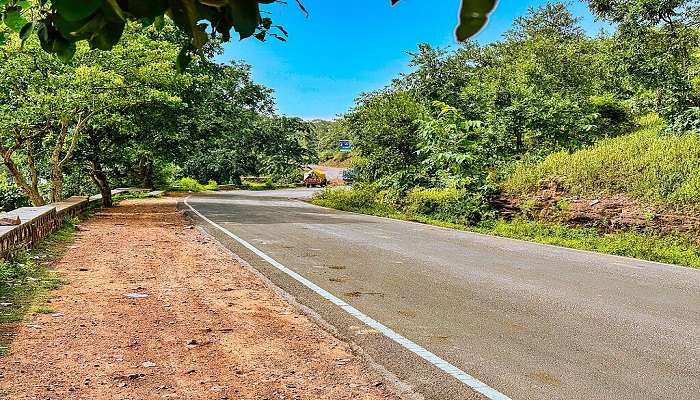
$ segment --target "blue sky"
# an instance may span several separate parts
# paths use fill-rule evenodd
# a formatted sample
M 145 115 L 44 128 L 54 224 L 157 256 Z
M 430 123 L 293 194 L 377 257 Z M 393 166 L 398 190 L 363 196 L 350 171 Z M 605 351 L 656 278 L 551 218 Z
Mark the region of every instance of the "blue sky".
M 330 119 L 348 110 L 358 94 L 383 87 L 400 73 L 408 71 L 409 51 L 414 51 L 419 43 L 429 43 L 435 46 L 457 45 L 453 35 L 460 0 L 401 0 L 396 7 L 391 7 L 388 0 L 302 0 L 310 14 L 307 19 L 291 0 L 287 0 L 289 5 L 275 5 L 265 8 L 273 13 L 275 23 L 283 25 L 291 35 L 286 43 L 271 39 L 264 43 L 254 39 L 227 43 L 221 61 L 237 59 L 252 65 L 253 76 L 256 81 L 274 89 L 279 112 L 291 116 Z M 488 25 L 475 39 L 483 44 L 497 40 L 511 25 L 515 18 L 526 13 L 528 7 L 545 4 L 547 0 L 501 0 Z M 572 12 L 583 18 L 583 27 L 593 35 L 605 25 L 595 21 L 584 2 L 571 1 Z

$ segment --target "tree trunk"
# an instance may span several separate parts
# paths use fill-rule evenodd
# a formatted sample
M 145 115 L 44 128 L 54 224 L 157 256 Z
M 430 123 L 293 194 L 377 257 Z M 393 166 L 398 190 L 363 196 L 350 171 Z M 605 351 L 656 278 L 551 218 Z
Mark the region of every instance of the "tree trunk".
M 154 164 L 153 160 L 144 156 L 140 161 L 140 168 L 142 183 L 143 188 L 153 189 L 154 185 L 153 180 Z
M 12 175 L 15 182 L 29 197 L 31 201 L 34 206 L 42 206 L 46 204 L 46 202 L 39 192 L 37 185 L 32 185 L 28 184 L 26 180 L 13 160 L 6 154 L 4 158 L 3 163 L 7 168 L 11 175 Z
M 63 180 L 63 174 L 61 168 L 52 168 L 51 175 L 51 202 L 59 202 L 63 200 L 62 192 Z
M 105 207 L 109 207 L 113 206 L 111 190 L 108 179 L 106 175 L 102 169 L 101 164 L 97 161 L 94 160 L 90 162 L 92 166 L 91 177 L 99 189 L 102 197 L 102 205 Z
M 68 130 L 68 124 L 63 122 L 59 133 L 50 159 L 51 181 L 51 202 L 58 202 L 62 200 L 62 189 L 63 175 L 61 159 L 61 152 L 63 148 Z

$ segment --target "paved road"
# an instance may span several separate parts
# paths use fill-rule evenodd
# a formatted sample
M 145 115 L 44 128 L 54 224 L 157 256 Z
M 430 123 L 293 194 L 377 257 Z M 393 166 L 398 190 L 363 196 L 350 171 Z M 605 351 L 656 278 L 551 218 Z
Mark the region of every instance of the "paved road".
M 197 195 L 188 202 L 201 213 L 286 266 L 375 319 L 513 399 L 700 399 L 700 271 L 684 268 L 541 245 L 320 208 L 298 201 L 312 193 L 308 189 L 270 192 L 233 192 Z M 481 398 L 468 388 L 356 320 L 233 241 L 222 237 L 222 241 L 272 280 L 357 343 L 373 359 L 429 400 Z

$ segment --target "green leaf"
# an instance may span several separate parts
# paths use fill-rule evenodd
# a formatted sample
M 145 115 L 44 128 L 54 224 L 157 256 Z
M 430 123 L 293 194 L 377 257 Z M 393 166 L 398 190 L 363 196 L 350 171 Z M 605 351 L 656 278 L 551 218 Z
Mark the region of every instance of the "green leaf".
M 240 1 L 229 3 L 230 12 L 234 28 L 239 34 L 241 39 L 244 39 L 253 35 L 258 27 L 261 21 L 258 3 L 256 0 L 240 0 Z
M 89 19 L 77 21 L 67 21 L 59 16 L 55 17 L 54 24 L 56 28 L 64 37 L 74 41 L 88 39 L 94 36 L 96 32 L 101 32 L 106 24 L 104 18 L 101 14 L 97 14 Z
M 104 28 L 97 32 L 97 34 L 88 40 L 89 44 L 92 49 L 110 50 L 119 42 L 125 27 L 125 22 L 111 22 L 106 24 Z
M 465 41 L 480 31 L 485 25 L 491 12 L 495 8 L 497 1 L 495 0 L 462 0 L 462 3 L 460 11 L 460 21 L 456 31 L 456 36 L 459 41 Z
M 59 15 L 68 21 L 76 21 L 84 19 L 88 17 L 98 10 L 102 4 L 104 0 L 52 0 L 52 3 Z
M 169 15 L 175 24 L 189 36 L 192 37 L 198 17 L 197 10 L 192 0 L 172 0 L 170 3 Z
M 18 32 L 27 24 L 27 20 L 23 17 L 20 11 L 16 9 L 11 9 L 13 10 L 7 11 L 3 19 L 4 23 L 8 27 L 12 30 Z
M 6 38 L 4 33 L 0 31 L 0 45 L 4 45 L 6 41 Z
M 22 41 L 22 42 L 26 41 L 34 30 L 35 24 L 32 22 L 28 22 L 30 23 L 25 24 L 20 31 L 19 36 Z
M 158 16 L 162 16 L 168 8 L 168 4 L 167 0 L 127 0 L 127 8 L 129 13 L 137 18 L 154 18 Z
M 58 38 L 54 41 L 53 48 L 54 52 L 61 61 L 65 62 L 69 62 L 72 58 L 76 51 L 76 47 L 75 43 L 69 41 L 62 38 Z
M 101 9 L 105 17 L 109 20 L 116 22 L 124 21 L 125 17 L 124 13 L 121 7 L 116 0 L 105 0 L 102 5 Z
M 160 31 L 164 28 L 165 24 L 165 20 L 163 16 L 162 15 L 160 16 L 155 17 L 154 21 L 154 25 L 156 29 L 156 30 Z

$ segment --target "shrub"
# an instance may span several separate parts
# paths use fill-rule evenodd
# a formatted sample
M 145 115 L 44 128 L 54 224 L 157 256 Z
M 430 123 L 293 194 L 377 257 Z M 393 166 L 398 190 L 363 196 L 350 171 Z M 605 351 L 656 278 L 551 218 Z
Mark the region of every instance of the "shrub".
M 174 189 L 185 191 L 194 192 L 199 192 L 212 190 L 216 190 L 218 187 L 218 183 L 212 180 L 205 185 L 201 184 L 196 180 L 189 177 L 185 177 L 178 180 L 173 186 Z
M 404 201 L 403 208 L 408 215 L 423 215 L 443 221 L 469 225 L 494 216 L 492 211 L 480 194 L 452 188 L 427 188 L 417 187 L 409 191 Z
M 10 211 L 20 207 L 30 206 L 30 201 L 27 195 L 20 188 L 13 184 L 5 184 L 0 186 L 0 208 L 4 211 Z
M 329 188 L 316 194 L 311 200 L 313 204 L 336 209 L 389 217 L 402 217 L 396 209 L 392 203 L 391 196 L 385 191 L 380 192 L 374 185 L 359 185 L 351 189 L 343 188 Z

